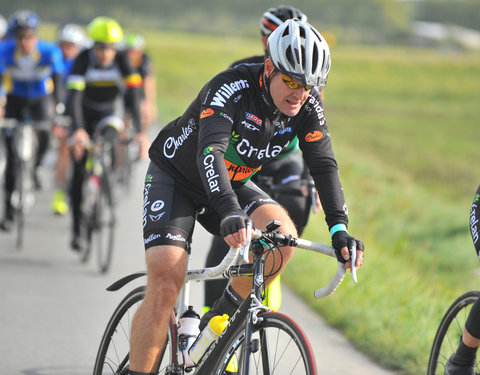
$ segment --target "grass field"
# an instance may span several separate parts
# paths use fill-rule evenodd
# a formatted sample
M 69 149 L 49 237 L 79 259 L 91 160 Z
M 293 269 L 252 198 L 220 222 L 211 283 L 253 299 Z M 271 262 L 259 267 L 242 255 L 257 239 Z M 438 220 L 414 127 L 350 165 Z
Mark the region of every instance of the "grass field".
M 334 295 L 322 301 L 312 299 L 312 290 L 327 281 L 335 267 L 330 261 L 299 252 L 287 269 L 284 279 L 317 311 L 331 324 L 341 328 L 356 346 L 380 362 L 408 374 L 425 374 L 430 347 L 441 316 L 455 297 L 464 291 L 477 288 L 479 283 L 478 265 L 468 230 L 468 214 L 474 191 L 480 182 L 479 144 L 480 94 L 480 55 L 476 53 L 437 51 L 407 48 L 349 46 L 336 45 L 332 50 L 332 68 L 326 92 L 326 114 L 341 172 L 341 176 L 350 212 L 350 232 L 366 243 L 366 263 L 359 273 L 359 284 L 355 286 L 348 278 Z M 259 41 L 207 36 L 152 32 L 147 34 L 150 54 L 155 62 L 158 82 L 160 120 L 163 124 L 181 114 L 205 82 L 236 59 L 262 52 Z M 311 218 L 305 237 L 328 243 L 329 239 L 323 215 L 319 214 Z

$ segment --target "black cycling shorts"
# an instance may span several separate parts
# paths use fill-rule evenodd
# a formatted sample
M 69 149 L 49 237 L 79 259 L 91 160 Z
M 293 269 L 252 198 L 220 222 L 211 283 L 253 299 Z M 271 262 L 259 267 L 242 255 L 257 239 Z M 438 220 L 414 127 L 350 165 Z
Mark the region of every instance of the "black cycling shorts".
M 209 205 L 207 196 L 195 193 L 173 178 L 151 162 L 148 169 L 145 181 L 144 190 L 143 217 L 143 230 L 145 251 L 152 246 L 171 245 L 181 247 L 189 251 L 195 220 L 196 213 L 203 209 L 205 212 L 197 216 L 197 220 L 206 230 L 215 235 L 219 235 L 219 226 L 221 219 L 217 212 Z M 253 183 L 250 181 L 235 191 L 240 205 L 248 215 L 258 207 L 265 204 L 277 204 L 270 197 Z
M 14 95 L 8 94 L 5 109 L 5 118 L 13 118 L 21 121 L 25 115 L 29 115 L 33 121 L 48 121 L 52 119 L 53 115 L 53 98 L 49 95 L 42 96 L 37 98 L 25 98 Z

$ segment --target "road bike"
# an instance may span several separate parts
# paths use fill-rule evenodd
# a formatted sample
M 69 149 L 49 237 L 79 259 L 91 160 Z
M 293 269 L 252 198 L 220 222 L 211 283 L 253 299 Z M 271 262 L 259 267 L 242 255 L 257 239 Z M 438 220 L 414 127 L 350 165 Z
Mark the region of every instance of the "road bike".
M 131 126 L 126 129 L 126 133 L 122 135 L 119 141 L 117 155 L 119 156 L 116 171 L 116 176 L 120 186 L 124 189 L 125 193 L 129 194 L 131 190 L 131 183 L 135 165 L 140 159 L 140 146 L 134 139 L 133 129 Z
M 457 298 L 447 310 L 441 321 L 436 333 L 431 350 L 428 365 L 427 375 L 443 375 L 445 366 L 449 358 L 456 350 L 461 339 L 467 318 L 473 305 L 480 297 L 480 291 L 469 291 Z M 480 374 L 480 363 L 476 362 L 474 369 L 476 374 Z
M 24 116 L 22 120 L 12 119 L 3 119 L 0 127 L 4 130 L 6 137 L 12 137 L 13 145 L 15 184 L 11 197 L 11 202 L 14 209 L 14 213 L 16 232 L 16 248 L 19 249 L 23 248 L 25 220 L 35 203 L 35 188 L 34 177 L 35 159 L 38 145 L 36 132 L 41 131 L 51 131 L 51 121 L 34 121 L 28 116 Z
M 255 229 L 254 234 L 245 247 L 240 249 L 231 248 L 221 263 L 217 267 L 187 270 L 185 282 L 169 321 L 167 340 L 154 373 L 162 375 L 190 374 L 194 375 L 257 374 L 303 374 L 314 375 L 318 374 L 314 353 L 307 337 L 298 324 L 291 318 L 281 313 L 273 312 L 261 303 L 265 280 L 270 275 L 264 275 L 265 258 L 271 255 L 272 250 L 283 246 L 292 246 L 321 253 L 336 258 L 334 249 L 328 246 L 306 240 L 285 235 L 275 231 L 281 224 L 277 221 L 272 221 L 267 227 L 266 231 Z M 181 344 L 178 333 L 178 318 L 189 307 L 189 282 L 224 278 L 228 279 L 240 276 L 252 276 L 252 289 L 250 293 L 230 319 L 228 325 L 218 339 L 213 343 L 195 366 L 191 367 L 182 363 Z M 145 286 L 140 286 L 129 293 L 120 303 L 109 320 L 98 350 L 93 374 L 128 374 L 131 321 L 145 294 Z M 337 261 L 337 271 L 326 287 L 316 290 L 314 294 L 318 299 L 332 294 L 344 279 L 345 273 L 344 264 Z M 138 277 L 146 276 L 144 271 L 124 277 L 113 284 L 106 289 L 115 292 Z M 355 249 L 351 249 L 352 253 L 352 263 L 355 264 Z M 253 262 L 248 261 L 249 252 L 253 253 Z M 232 363 L 237 365 L 235 369 L 228 368 Z M 356 278 L 355 266 L 351 274 Z
M 87 154 L 86 169 L 87 174 L 84 183 L 82 205 L 81 227 L 80 232 L 84 240 L 80 250 L 80 258 L 82 262 L 87 262 L 94 246 L 96 250 L 98 263 L 101 273 L 108 272 L 111 263 L 114 246 L 114 234 L 116 222 L 114 190 L 115 180 L 114 176 L 115 154 L 115 148 L 118 143 L 118 135 L 122 128 L 123 120 L 113 116 L 108 116 L 97 123 L 94 135 L 86 149 Z

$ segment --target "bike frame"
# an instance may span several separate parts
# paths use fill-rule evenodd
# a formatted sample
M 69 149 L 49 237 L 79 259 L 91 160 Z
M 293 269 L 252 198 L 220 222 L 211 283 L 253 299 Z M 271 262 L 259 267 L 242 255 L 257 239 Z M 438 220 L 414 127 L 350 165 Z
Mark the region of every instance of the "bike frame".
M 249 296 L 245 299 L 231 318 L 226 328 L 220 336 L 209 348 L 193 370 L 192 375 L 212 375 L 222 359 L 223 351 L 232 335 L 236 334 L 245 322 L 244 333 L 245 340 L 239 364 L 248 375 L 250 358 L 253 350 L 251 345 L 253 328 L 257 322 L 261 321 L 263 312 L 267 312 L 271 310 L 262 304 L 262 288 L 264 283 L 265 251 L 262 239 L 271 239 L 276 246 L 292 246 L 317 252 L 336 258 L 334 249 L 328 246 L 289 236 L 274 231 L 276 227 L 265 232 L 256 229 L 253 235 L 254 241 L 251 249 L 249 242 L 243 249 L 231 249 L 222 262 L 217 267 L 188 270 L 185 277 L 184 285 L 181 291 L 175 307 L 175 314 L 172 314 L 173 324 L 177 325 L 177 317 L 187 309 L 189 298 L 189 281 L 202 281 L 243 276 L 252 276 L 252 289 Z M 337 271 L 326 287 L 316 290 L 314 294 L 318 299 L 332 294 L 342 281 L 346 272 L 343 263 L 337 261 Z M 117 290 L 138 277 L 145 276 L 145 271 L 124 277 L 106 289 L 112 291 Z M 178 364 L 176 354 L 168 369 L 169 373 L 176 374 L 184 373 L 183 365 Z M 242 258 L 248 260 L 249 249 L 253 252 L 253 263 L 238 264 Z M 177 337 L 172 337 L 172 343 L 177 351 Z M 264 367 L 268 367 L 268 361 L 264 361 Z M 268 368 L 264 368 L 264 373 L 268 373 Z M 252 234 L 251 229 L 246 232 Z M 263 345 L 267 344 L 261 339 Z

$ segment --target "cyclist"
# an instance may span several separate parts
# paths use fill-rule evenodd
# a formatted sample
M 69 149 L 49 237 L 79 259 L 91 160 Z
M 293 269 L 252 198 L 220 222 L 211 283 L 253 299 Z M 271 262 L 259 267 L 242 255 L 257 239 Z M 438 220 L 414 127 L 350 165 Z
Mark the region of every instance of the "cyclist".
M 278 193 L 277 201 L 285 208 L 295 224 L 299 237 L 303 232 L 309 217 L 311 203 L 308 191 L 302 182 L 308 180 L 308 173 L 298 145 L 298 138 L 296 138 L 277 156 L 263 165 L 261 171 L 252 177 L 253 182 L 259 182 L 257 177 L 266 176 L 272 177 L 274 184 L 294 189 L 304 189 L 304 196 L 297 196 L 287 193 Z M 235 67 L 241 64 L 250 64 L 263 63 L 266 56 L 268 36 L 286 20 L 295 18 L 307 23 L 307 16 L 302 12 L 294 7 L 282 5 L 276 8 L 270 8 L 261 16 L 260 23 L 261 40 L 265 54 L 240 60 L 230 66 Z M 206 261 L 206 267 L 218 265 L 230 249 L 220 236 L 214 236 Z M 204 297 L 205 301 L 205 310 L 209 309 L 222 293 L 227 284 L 227 280 L 218 280 L 206 281 Z M 266 291 L 266 302 L 272 310 L 278 310 L 281 302 L 280 278 L 277 276 Z
M 239 247 L 246 244 L 246 223 L 252 219 L 256 227 L 263 229 L 274 217 L 283 224 L 278 230 L 296 236 L 295 226 L 282 208 L 249 180 L 264 163 L 275 156 L 298 134 L 300 145 L 320 195 L 338 258 L 349 266 L 348 243 L 357 242 L 357 266 L 363 264 L 363 244 L 349 235 L 347 231 L 348 217 L 338 170 L 318 93 L 311 87 L 326 84 L 330 63 L 329 49 L 323 37 L 309 24 L 296 20 L 288 20 L 270 35 L 268 42 L 268 57 L 264 64 L 240 66 L 220 73 L 205 85 L 183 115 L 172 121 L 161 130 L 149 151 L 151 161 L 145 180 L 143 211 L 143 226 L 147 268 L 147 282 L 146 295 L 133 320 L 130 344 L 130 375 L 152 372 L 165 340 L 168 320 L 184 280 L 188 252 L 197 209 L 205 208 L 206 212 L 198 217 L 198 221 L 210 232 L 221 235 L 230 246 Z M 211 310 L 203 316 L 201 327 L 205 326 L 210 316 L 225 313 L 231 315 L 251 289 L 251 282 L 246 278 L 235 278 Z M 265 275 L 280 273 L 295 251 L 290 246 L 281 249 L 282 263 L 279 251 L 275 251 L 276 264 L 270 256 L 266 263 Z M 294 47 L 300 52 L 296 56 L 290 53 Z
M 449 359 L 445 367 L 445 375 L 475 375 L 474 367 L 477 350 L 480 345 L 480 299 L 475 302 L 471 309 L 464 328 L 462 337 L 456 351 Z M 470 212 L 470 230 L 477 255 L 480 259 L 480 186 L 476 190 Z
M 22 10 L 14 13 L 9 19 L 8 25 L 9 33 L 13 38 L 1 43 L 0 60 L 0 81 L 7 77 L 7 91 L 5 113 L 5 118 L 20 120 L 28 114 L 33 121 L 52 121 L 54 105 L 58 113 L 62 113 L 64 106 L 64 93 L 62 81 L 64 66 L 59 48 L 55 45 L 38 39 L 37 32 L 40 20 L 34 12 L 27 10 Z M 10 231 L 14 214 L 11 198 L 15 183 L 13 140 L 12 133 L 7 133 L 6 137 L 7 163 L 5 173 L 4 218 L 0 225 L 1 230 Z M 49 138 L 49 131 L 38 131 L 38 151 L 36 157 L 34 177 L 35 186 L 38 190 L 41 186 L 38 174 L 38 168 L 48 148 Z
M 141 132 L 141 128 L 138 91 L 141 84 L 141 78 L 131 67 L 124 51 L 117 50 L 118 43 L 122 41 L 123 33 L 121 26 L 112 18 L 100 16 L 92 20 L 87 27 L 88 34 L 94 43 L 92 47 L 83 51 L 77 56 L 67 81 L 68 97 L 67 110 L 72 119 L 73 143 L 73 172 L 70 189 L 72 212 L 72 233 L 71 248 L 78 251 L 81 245 L 80 238 L 81 205 L 83 182 L 86 171 L 85 166 L 87 157 L 84 150 L 95 130 L 96 123 L 107 116 L 123 117 L 125 100 L 129 108 L 132 118 L 133 125 L 137 132 L 136 141 L 145 142 L 146 137 Z
M 8 25 L 7 21 L 4 16 L 0 14 L 0 43 L 3 41 L 5 36 L 7 32 Z M 4 106 L 6 101 L 5 94 L 5 90 L 4 86 L 0 81 L 0 117 L 3 117 L 4 113 Z
M 60 215 L 65 215 L 68 211 L 68 204 L 66 200 L 66 192 L 67 170 L 70 163 L 70 153 L 67 144 L 67 129 L 62 126 L 54 126 L 53 133 L 59 142 L 58 147 L 58 155 L 55 170 L 55 181 L 56 189 L 51 204 L 51 208 L 54 213 Z M 76 24 L 68 23 L 59 28 L 57 35 L 57 42 L 62 52 L 65 68 L 64 81 L 65 85 L 75 59 L 79 53 L 86 45 L 87 37 L 82 27 Z
M 125 39 L 126 51 L 133 69 L 142 77 L 142 84 L 140 92 L 141 98 L 141 105 L 142 125 L 144 133 L 148 133 L 150 126 L 156 119 L 157 113 L 156 100 L 156 80 L 155 76 L 149 55 L 145 51 L 146 42 L 144 36 L 138 33 L 129 33 Z

